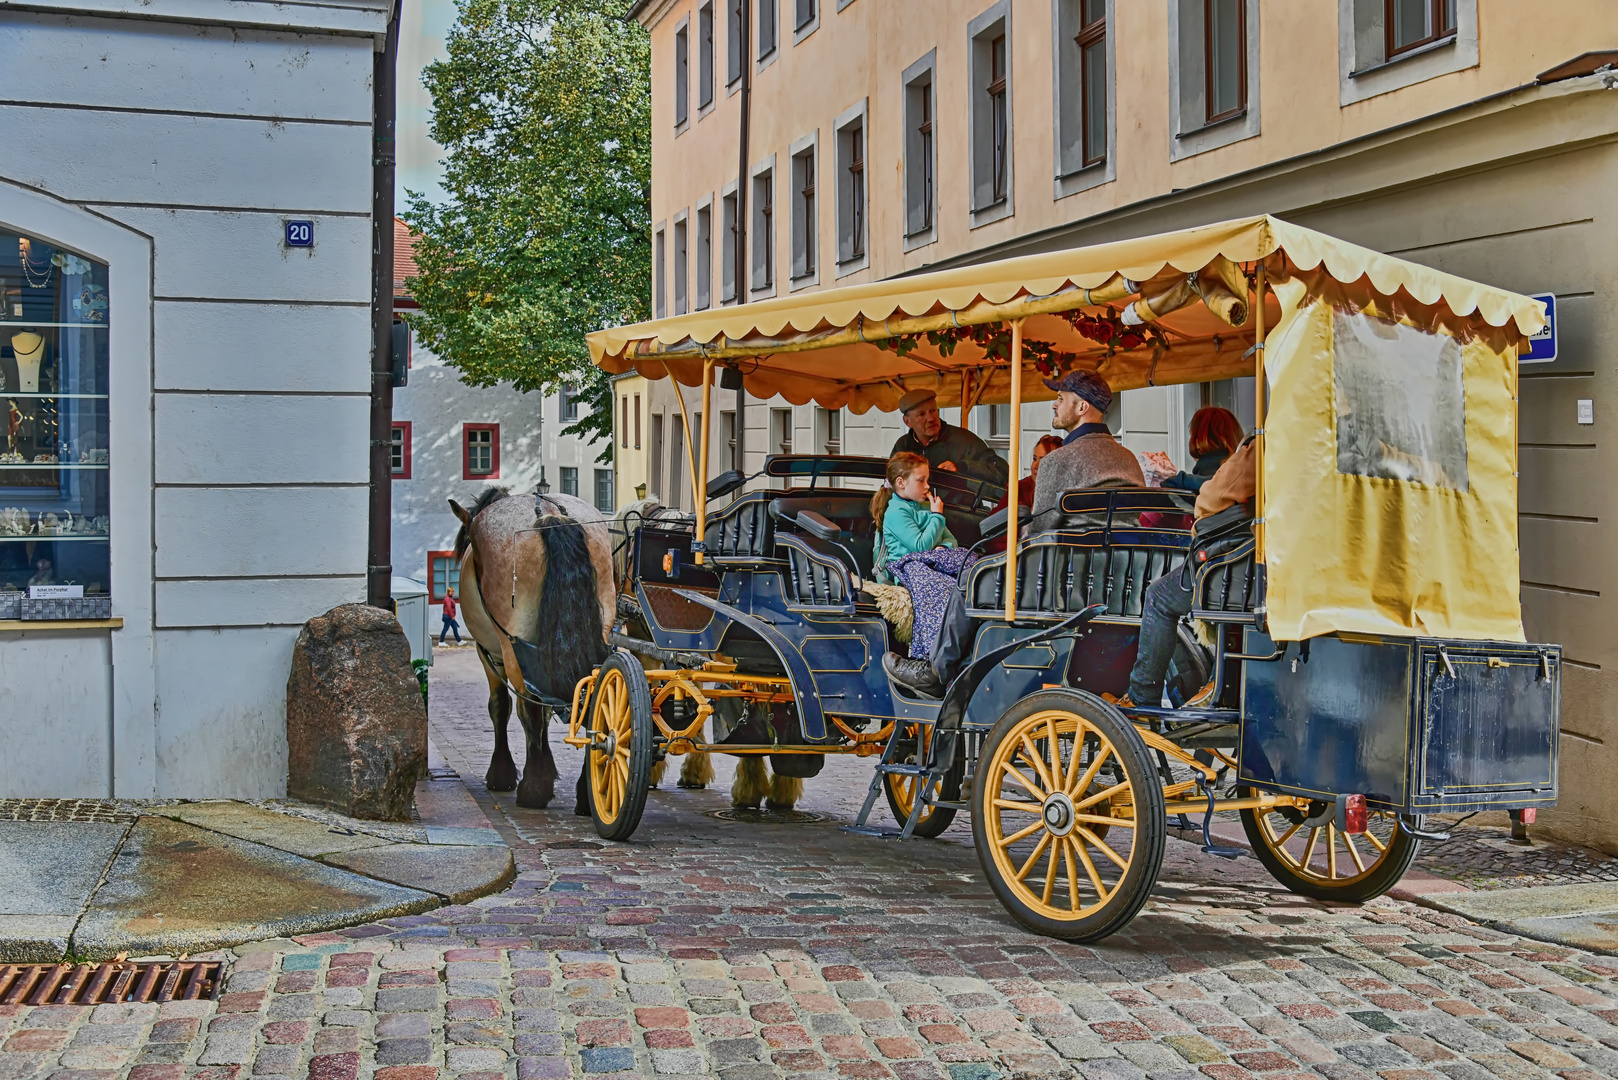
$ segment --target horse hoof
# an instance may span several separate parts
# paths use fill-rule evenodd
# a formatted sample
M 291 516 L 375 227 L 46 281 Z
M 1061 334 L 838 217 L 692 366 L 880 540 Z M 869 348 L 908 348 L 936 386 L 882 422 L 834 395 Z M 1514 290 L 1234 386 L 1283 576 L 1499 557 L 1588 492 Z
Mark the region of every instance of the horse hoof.
M 502 774 L 498 774 L 491 770 L 485 777 L 486 789 L 491 792 L 503 793 L 513 791 L 518 784 L 515 776 L 508 777 Z
M 751 810 L 756 810 L 760 807 L 758 801 L 753 802 L 737 801 L 733 800 L 732 805 L 734 809 Z
M 576 804 L 573 812 L 577 816 L 587 817 L 591 816 L 591 812 L 589 808 L 582 804 Z
M 791 803 L 782 803 L 772 800 L 766 799 L 764 805 L 767 810 L 774 811 L 791 811 L 795 805 Z
M 677 782 L 677 787 L 681 789 L 694 790 L 704 790 L 707 785 L 703 783 L 689 782 L 682 779 Z
M 542 810 L 547 808 L 552 797 L 548 796 L 541 798 L 531 793 L 525 792 L 519 787 L 515 801 L 517 806 L 524 809 L 537 809 Z

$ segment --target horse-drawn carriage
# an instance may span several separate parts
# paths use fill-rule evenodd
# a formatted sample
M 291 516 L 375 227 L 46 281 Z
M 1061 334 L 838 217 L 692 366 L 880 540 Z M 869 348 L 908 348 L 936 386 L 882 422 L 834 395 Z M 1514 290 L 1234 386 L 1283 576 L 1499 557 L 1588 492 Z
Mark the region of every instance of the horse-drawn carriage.
M 590 809 L 601 836 L 627 840 L 638 825 L 656 761 L 693 752 L 770 758 L 778 775 L 812 777 L 828 753 L 873 756 L 873 782 L 854 831 L 934 837 L 967 810 L 984 874 L 1008 910 L 1028 927 L 1053 936 L 1090 941 L 1118 930 L 1140 909 L 1156 880 L 1170 823 L 1200 816 L 1206 848 L 1224 854 L 1206 828 L 1215 813 L 1238 811 L 1255 855 L 1286 887 L 1316 897 L 1363 902 L 1395 885 L 1428 833 L 1424 814 L 1541 807 L 1555 801 L 1560 648 L 1523 641 L 1516 547 L 1516 353 L 1544 321 L 1536 302 L 1263 218 L 702 312 L 590 334 L 601 367 L 700 386 L 706 417 L 714 380 L 829 408 L 892 409 L 906 389 L 934 388 L 943 407 L 1049 399 L 1027 371 L 1096 370 L 1117 390 L 1256 375 L 1258 490 L 1249 514 L 1215 535 L 1193 534 L 1183 493 L 1139 488 L 1070 491 L 1047 521 L 990 511 L 1003 493 L 1015 508 L 1020 424 L 1011 425 L 1011 491 L 935 471 L 953 535 L 984 552 L 959 583 L 978 629 L 969 662 L 937 701 L 889 682 L 879 661 L 897 633 L 871 595 L 873 527 L 866 499 L 884 471 L 879 458 L 771 456 L 755 478 L 729 471 L 694 491 L 695 517 L 649 519 L 631 533 L 610 656 L 574 689 L 567 743 L 586 749 Z M 1195 585 L 1192 618 L 1183 624 L 1165 702 L 1113 703 L 1126 689 L 1148 583 L 1175 571 Z M 867 825 L 879 797 L 903 826 L 895 832 Z M 709 475 L 708 432 L 701 431 L 697 475 Z

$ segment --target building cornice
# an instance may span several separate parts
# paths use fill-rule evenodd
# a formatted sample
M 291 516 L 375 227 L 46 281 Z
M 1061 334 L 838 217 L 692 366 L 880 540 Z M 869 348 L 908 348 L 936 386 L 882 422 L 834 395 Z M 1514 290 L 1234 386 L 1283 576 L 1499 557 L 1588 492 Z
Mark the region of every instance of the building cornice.
M 392 5 L 390 0 L 0 0 L 0 12 L 25 11 L 65 15 L 136 19 L 291 32 L 384 37 Z
M 635 0 L 625 17 L 636 20 L 648 30 L 652 29 L 675 9 L 682 4 L 684 0 Z

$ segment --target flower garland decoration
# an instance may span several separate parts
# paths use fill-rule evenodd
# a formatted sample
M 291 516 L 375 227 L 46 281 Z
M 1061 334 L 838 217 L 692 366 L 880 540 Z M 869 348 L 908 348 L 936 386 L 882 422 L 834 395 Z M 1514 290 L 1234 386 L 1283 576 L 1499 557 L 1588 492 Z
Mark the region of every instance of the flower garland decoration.
M 924 339 L 944 358 L 950 357 L 961 342 L 970 341 L 984 351 L 988 359 L 1010 362 L 1011 332 L 1005 323 L 991 323 L 897 335 L 874 343 L 902 357 L 909 355 Z M 1129 351 L 1150 343 L 1165 350 L 1168 346 L 1167 338 L 1156 324 L 1129 325 L 1109 306 L 1103 314 L 1090 314 L 1078 309 L 1057 313 L 1082 337 L 1105 346 L 1109 357 L 1118 351 Z M 1059 349 L 1050 342 L 1025 338 L 1022 343 L 1025 356 L 1032 360 L 1037 371 L 1045 377 L 1054 377 L 1071 368 L 1078 361 L 1078 354 Z

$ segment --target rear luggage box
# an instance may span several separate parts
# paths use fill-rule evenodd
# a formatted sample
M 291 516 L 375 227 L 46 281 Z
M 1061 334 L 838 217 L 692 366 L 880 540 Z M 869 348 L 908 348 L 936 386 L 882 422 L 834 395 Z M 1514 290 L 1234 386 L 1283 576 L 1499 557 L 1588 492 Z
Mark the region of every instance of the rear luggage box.
M 1245 662 L 1239 778 L 1267 790 L 1303 795 L 1365 794 L 1370 805 L 1403 813 L 1469 812 L 1547 806 L 1556 803 L 1561 662 L 1561 646 L 1434 639 L 1334 635 L 1285 644 L 1279 660 Z M 1244 653 L 1267 657 L 1278 648 L 1266 635 L 1248 630 Z

